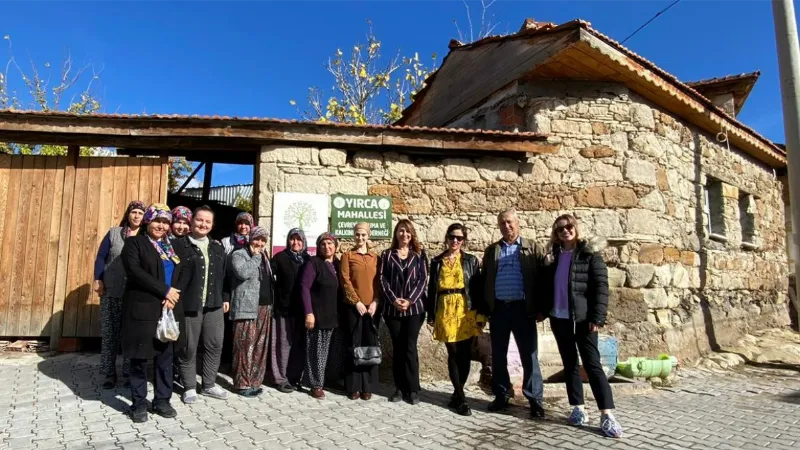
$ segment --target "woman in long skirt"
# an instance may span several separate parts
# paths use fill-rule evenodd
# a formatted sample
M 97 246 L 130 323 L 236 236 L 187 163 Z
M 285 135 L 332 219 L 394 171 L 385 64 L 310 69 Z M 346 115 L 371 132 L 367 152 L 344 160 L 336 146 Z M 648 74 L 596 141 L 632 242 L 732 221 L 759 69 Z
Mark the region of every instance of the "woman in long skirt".
M 272 271 L 275 277 L 273 315 L 270 340 L 270 380 L 279 392 L 286 393 L 293 392 L 301 379 L 305 357 L 305 329 L 299 312 L 302 308 L 299 300 L 298 279 L 301 267 L 310 258 L 304 233 L 300 228 L 293 228 L 287 232 L 285 249 L 275 254 L 271 261 Z
M 266 374 L 269 329 L 271 317 L 273 280 L 272 273 L 265 249 L 269 234 L 264 228 L 256 226 L 251 229 L 248 247 L 235 250 L 232 255 L 232 271 L 235 278 L 231 305 L 230 316 L 234 322 L 233 343 L 233 372 L 234 390 L 246 397 L 258 396 L 264 390 L 260 387 Z
M 114 227 L 109 230 L 101 243 L 95 262 L 93 290 L 100 296 L 100 321 L 102 334 L 101 353 L 101 369 L 105 379 L 103 385 L 103 389 L 113 389 L 117 383 L 116 367 L 117 356 L 120 352 L 120 333 L 123 311 L 123 296 L 126 284 L 126 276 L 120 257 L 126 238 L 138 235 L 141 227 L 146 207 L 142 202 L 134 200 L 129 204 L 124 214 L 119 227 Z M 126 387 L 129 383 L 130 367 L 129 360 L 124 358 L 122 372 Z

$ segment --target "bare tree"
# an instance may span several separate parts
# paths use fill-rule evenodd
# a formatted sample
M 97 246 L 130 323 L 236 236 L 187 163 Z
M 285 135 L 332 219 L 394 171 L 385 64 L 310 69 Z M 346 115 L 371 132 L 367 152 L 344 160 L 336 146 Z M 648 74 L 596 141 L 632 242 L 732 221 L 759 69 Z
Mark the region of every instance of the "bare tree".
M 29 63 L 30 68 L 26 70 L 17 62 L 10 34 L 2 37 L 8 44 L 9 57 L 0 75 L 0 109 L 21 109 L 43 111 L 62 111 L 74 114 L 93 114 L 101 111 L 101 101 L 96 88 L 103 69 L 97 70 L 91 63 L 76 68 L 70 52 L 65 56 L 56 74 L 50 62 L 39 65 L 30 58 Z M 53 156 L 67 154 L 66 146 L 51 145 L 35 145 L 0 142 L 0 152 L 5 153 L 32 154 Z M 192 169 L 192 165 L 183 158 L 170 157 L 168 168 L 169 191 L 174 192 L 178 186 L 178 180 L 185 179 Z M 81 147 L 81 156 L 113 156 L 114 152 L 106 148 Z M 21 95 L 11 84 L 12 75 L 25 87 Z
M 466 16 L 468 27 L 468 34 L 462 31 L 457 20 L 453 21 L 458 32 L 458 40 L 463 43 L 468 44 L 492 35 L 498 25 L 494 20 L 493 15 L 487 17 L 489 8 L 494 4 L 496 0 L 480 0 L 481 7 L 480 20 L 477 30 L 472 19 L 471 10 L 469 4 L 466 0 L 462 0 L 466 11 Z

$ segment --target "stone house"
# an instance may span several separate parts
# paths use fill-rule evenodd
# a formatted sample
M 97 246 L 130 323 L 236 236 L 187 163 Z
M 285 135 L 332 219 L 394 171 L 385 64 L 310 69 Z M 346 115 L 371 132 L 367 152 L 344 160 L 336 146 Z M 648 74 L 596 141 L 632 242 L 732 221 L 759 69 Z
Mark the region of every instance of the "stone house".
M 608 332 L 621 338 L 621 356 L 667 352 L 688 358 L 737 339 L 745 330 L 784 324 L 788 321 L 786 305 L 787 265 L 783 191 L 776 173 L 786 167 L 786 151 L 735 119 L 758 74 L 685 84 L 579 20 L 560 25 L 526 22 L 516 35 L 492 37 L 467 45 L 452 41 L 449 54 L 398 124 L 404 126 L 491 130 L 542 135 L 553 147 L 534 153 L 464 154 L 432 149 L 427 153 L 353 151 L 343 146 L 326 149 L 273 146 L 262 149 L 260 220 L 270 221 L 270 191 L 392 195 L 396 215 L 413 219 L 426 246 L 439 249 L 446 226 L 453 221 L 464 221 L 471 229 L 469 249 L 478 253 L 498 237 L 496 214 L 509 207 L 520 211 L 523 235 L 545 242 L 553 219 L 562 212 L 574 212 L 582 222 L 584 231 L 607 238 L 610 244 L 604 255 L 610 269 L 612 292 Z
M 393 197 L 395 218 L 410 217 L 430 255 L 439 251 L 446 227 L 456 220 L 470 227 L 469 251 L 479 253 L 498 237 L 496 214 L 511 207 L 520 211 L 522 234 L 545 243 L 555 216 L 573 211 L 582 223 L 582 232 L 602 236 L 611 244 L 605 251 L 612 289 L 609 323 L 604 331 L 619 337 L 621 357 L 669 352 L 685 359 L 736 340 L 743 331 L 788 323 L 785 203 L 781 177 L 786 171 L 786 151 L 735 119 L 758 74 L 686 84 L 578 20 L 557 26 L 526 21 L 521 30 L 511 36 L 491 37 L 465 46 L 453 40 L 447 57 L 397 125 L 367 126 L 299 123 L 294 121 L 219 117 L 95 115 L 81 116 L 59 113 L 0 112 L 0 141 L 70 145 L 80 168 L 77 146 L 115 146 L 128 155 L 184 156 L 206 163 L 208 180 L 212 162 L 254 164 L 254 211 L 261 226 L 271 227 L 273 192 L 294 192 L 386 195 Z M 446 377 L 444 349 L 421 336 L 423 372 L 434 377 Z M 544 363 L 560 364 L 546 332 L 542 338 Z M 11 211 L 0 204 L 0 218 Z

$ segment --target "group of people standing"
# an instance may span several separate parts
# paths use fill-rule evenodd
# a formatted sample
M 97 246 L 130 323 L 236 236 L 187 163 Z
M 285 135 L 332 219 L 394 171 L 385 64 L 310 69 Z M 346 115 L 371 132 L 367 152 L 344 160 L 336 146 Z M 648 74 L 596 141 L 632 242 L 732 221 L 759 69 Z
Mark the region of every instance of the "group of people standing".
M 613 397 L 600 361 L 597 331 L 605 322 L 608 299 L 607 269 L 593 241 L 579 238 L 577 219 L 571 215 L 560 216 L 555 222 L 547 249 L 519 236 L 519 220 L 513 209 L 498 215 L 498 226 L 504 238 L 486 248 L 482 261 L 465 251 L 469 230 L 461 223 L 450 224 L 444 236 L 444 251 L 429 261 L 410 219 L 398 220 L 389 249 L 377 254 L 372 247 L 368 223 L 358 223 L 353 229 L 354 246 L 340 253 L 337 236 L 326 232 L 316 239 L 316 255 L 310 255 L 304 231 L 292 228 L 286 236 L 285 248 L 269 259 L 267 248 L 269 233 L 244 212 L 237 217 L 235 232 L 220 242 L 209 239 L 215 216 L 209 207 L 168 209 L 165 205 L 131 202 L 119 227 L 111 228 L 102 243 L 95 266 L 95 290 L 101 295 L 102 363 L 106 389 L 116 386 L 116 359 L 119 348 L 124 356 L 123 377 L 129 378 L 133 403 L 130 414 L 135 422 L 146 421 L 148 411 L 170 418 L 177 414 L 170 404 L 174 369 L 184 388 L 183 401 L 190 405 L 201 395 L 224 400 L 228 392 L 215 384 L 224 338 L 225 312 L 233 323 L 233 389 L 247 398 L 261 394 L 266 383 L 285 393 L 308 387 L 311 397 L 323 399 L 328 359 L 344 358 L 344 385 L 349 399 L 370 400 L 377 387 L 379 355 L 364 356 L 359 350 L 380 348 L 379 323 L 384 321 L 392 341 L 391 365 L 395 390 L 388 401 L 419 404 L 420 381 L 417 343 L 421 327 L 428 321 L 435 339 L 446 344 L 449 374 L 454 390 L 448 406 L 461 415 L 472 414 L 464 390 L 472 358 L 474 340 L 490 323 L 494 398 L 488 411 L 506 410 L 512 393 L 506 358 L 511 333 L 516 340 L 523 368 L 523 391 L 534 418 L 544 418 L 543 381 L 538 362 L 536 321 L 549 319 L 564 363 L 571 413 L 567 422 L 575 426 L 587 425 L 578 357 L 579 353 L 601 412 L 600 427 L 607 436 L 620 437 L 623 431 L 613 415 Z M 154 335 L 163 308 L 172 309 L 182 331 L 177 342 L 160 342 Z M 151 406 L 146 400 L 146 363 L 151 358 L 155 366 L 155 395 Z M 202 389 L 197 389 L 197 353 L 202 343 Z M 335 329 L 345 340 L 343 346 L 331 346 Z

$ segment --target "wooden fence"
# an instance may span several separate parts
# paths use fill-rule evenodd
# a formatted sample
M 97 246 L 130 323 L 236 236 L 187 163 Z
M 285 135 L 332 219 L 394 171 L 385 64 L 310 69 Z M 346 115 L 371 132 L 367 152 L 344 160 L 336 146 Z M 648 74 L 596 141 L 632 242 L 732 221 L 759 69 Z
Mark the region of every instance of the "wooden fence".
M 146 203 L 165 200 L 167 181 L 167 158 L 95 157 L 77 157 L 77 148 L 67 156 L 0 155 L 0 281 L 0 335 L 25 337 L 48 336 L 57 341 L 61 337 L 95 337 L 100 335 L 99 316 L 99 298 L 91 289 L 94 261 L 98 247 L 109 227 L 118 225 L 129 201 L 138 199 Z

